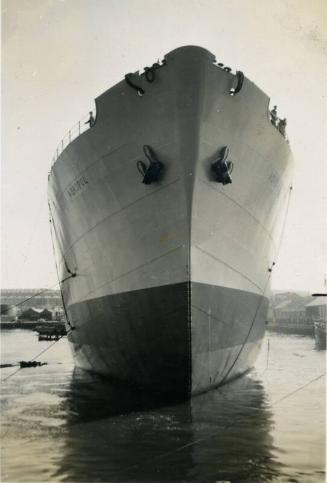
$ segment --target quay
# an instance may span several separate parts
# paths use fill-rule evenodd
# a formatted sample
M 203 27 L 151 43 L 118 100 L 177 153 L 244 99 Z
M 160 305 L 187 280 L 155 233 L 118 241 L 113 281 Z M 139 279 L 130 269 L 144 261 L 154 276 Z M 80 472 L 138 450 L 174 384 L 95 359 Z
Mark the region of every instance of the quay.
M 59 335 L 65 335 L 66 332 L 64 322 L 60 321 L 53 321 L 49 322 L 37 320 L 35 321 L 25 321 L 19 320 L 11 321 L 1 320 L 0 325 L 0 329 L 23 329 L 34 330 L 38 332 L 42 332 L 44 333 L 48 332 L 59 333 Z
M 0 325 L 0 329 L 25 329 L 34 330 L 36 327 L 40 322 L 38 321 L 27 321 L 15 320 L 11 321 L 7 320 L 1 320 Z
M 283 292 L 275 292 L 271 298 L 268 314 L 267 327 L 269 331 L 289 334 L 293 334 L 315 336 L 316 328 L 316 321 L 320 320 L 320 327 L 326 328 L 326 301 L 314 295 L 314 300 L 309 293 Z

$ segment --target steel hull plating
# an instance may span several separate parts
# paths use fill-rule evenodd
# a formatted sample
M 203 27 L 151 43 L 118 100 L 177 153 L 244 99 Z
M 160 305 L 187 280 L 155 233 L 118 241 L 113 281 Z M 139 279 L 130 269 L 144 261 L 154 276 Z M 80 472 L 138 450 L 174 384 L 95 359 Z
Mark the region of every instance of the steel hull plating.
M 71 307 L 72 319 L 80 322 L 78 342 L 73 339 L 75 357 L 79 366 L 114 378 L 126 380 L 138 385 L 147 385 L 166 393 L 174 392 L 182 397 L 192 389 L 193 393 L 205 390 L 248 370 L 254 362 L 264 331 L 264 319 L 267 307 L 267 301 L 262 302 L 259 296 L 235 290 L 195 283 L 182 283 L 111 295 L 78 303 Z M 257 316 L 249 337 L 248 333 L 256 310 L 260 303 L 260 312 Z M 192 307 L 188 306 L 189 293 L 191 293 Z M 242 346 L 246 338 L 246 347 Z
M 50 176 L 49 200 L 55 238 L 59 276 L 65 279 L 68 268 L 78 274 L 61 285 L 69 320 L 76 329 L 68 334 L 78 365 L 105 375 L 149 387 L 153 390 L 188 395 L 207 390 L 250 369 L 259 350 L 265 327 L 270 270 L 275 260 L 288 200 L 291 171 L 290 152 L 285 140 L 270 123 L 267 116 L 268 98 L 246 78 L 241 92 L 234 98 L 228 94 L 235 77 L 213 64 L 214 56 L 198 47 L 184 47 L 166 55 L 166 65 L 157 71 L 155 81 L 149 85 L 142 74 L 138 80 L 146 92 L 142 97 L 122 81 L 97 99 L 97 124 L 70 144 L 55 163 Z M 149 144 L 165 167 L 161 181 L 146 186 L 136 168 L 136 161 L 142 158 L 142 147 Z M 229 146 L 234 165 L 233 184 L 223 186 L 212 179 L 210 167 L 224 145 Z

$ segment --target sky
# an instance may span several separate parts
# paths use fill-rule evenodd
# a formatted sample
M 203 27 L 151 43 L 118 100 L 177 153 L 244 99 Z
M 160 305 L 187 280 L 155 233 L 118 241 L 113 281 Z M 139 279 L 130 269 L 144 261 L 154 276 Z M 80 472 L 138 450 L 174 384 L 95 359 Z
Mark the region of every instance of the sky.
M 272 281 L 273 289 L 323 291 L 327 261 L 327 111 L 326 107 L 327 65 L 327 2 L 322 0 L 53 0 L 2 0 L 2 83 L 1 240 L 1 288 L 53 287 L 57 282 L 51 244 L 47 207 L 47 176 L 56 147 L 67 131 L 94 107 L 94 98 L 122 79 L 125 73 L 142 69 L 178 46 L 193 44 L 207 48 L 222 62 L 242 71 L 263 90 L 279 108 L 279 116 L 288 118 L 288 132 L 295 161 L 293 192 L 283 241 Z

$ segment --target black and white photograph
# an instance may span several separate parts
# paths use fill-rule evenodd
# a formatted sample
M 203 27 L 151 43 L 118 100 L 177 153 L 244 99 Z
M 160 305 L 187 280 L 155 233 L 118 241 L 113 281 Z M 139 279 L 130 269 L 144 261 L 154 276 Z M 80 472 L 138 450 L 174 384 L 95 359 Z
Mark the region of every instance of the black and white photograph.
M 323 0 L 1 0 L 2 61 L 1 198 L 1 433 L 0 481 L 4 483 L 144 483 L 324 483 L 326 479 L 327 140 L 327 2 Z

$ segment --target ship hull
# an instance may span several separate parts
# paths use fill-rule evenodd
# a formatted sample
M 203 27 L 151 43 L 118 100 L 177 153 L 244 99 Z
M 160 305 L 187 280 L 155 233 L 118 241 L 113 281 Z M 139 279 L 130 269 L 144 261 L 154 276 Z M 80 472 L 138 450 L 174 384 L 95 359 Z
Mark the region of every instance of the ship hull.
M 182 397 L 190 393 L 202 392 L 249 370 L 255 361 L 264 332 L 264 323 L 268 300 L 250 293 L 211 285 L 192 283 L 183 283 L 116 294 L 90 300 L 73 305 L 69 310 L 73 319 L 79 321 L 79 333 L 77 341 L 73 340 L 74 355 L 78 366 L 118 379 L 127 381 L 164 393 L 174 392 Z M 191 298 L 192 306 L 188 305 Z
M 77 275 L 62 283 L 62 291 L 69 322 L 75 329 L 68 334 L 78 366 L 104 375 L 147 387 L 151 390 L 185 396 L 205 391 L 245 372 L 252 367 L 263 337 L 268 303 L 270 274 L 277 252 L 288 203 L 291 172 L 290 152 L 286 141 L 268 120 L 268 98 L 247 79 L 242 91 L 233 99 L 228 93 L 235 77 L 213 65 L 213 56 L 202 48 L 189 47 L 175 50 L 166 57 L 167 63 L 158 72 L 155 82 L 147 84 L 143 76 L 138 77 L 146 92 L 141 98 L 124 82 L 118 84 L 97 99 L 97 121 L 95 126 L 71 143 L 57 160 L 50 175 L 49 203 L 56 248 L 59 277 L 64 280 L 72 272 Z M 150 145 L 155 155 L 165 165 L 161 179 L 149 185 L 143 184 L 135 163 L 143 157 L 143 145 Z M 214 181 L 210 167 L 226 144 L 229 148 L 234 162 L 233 183 L 225 186 Z

